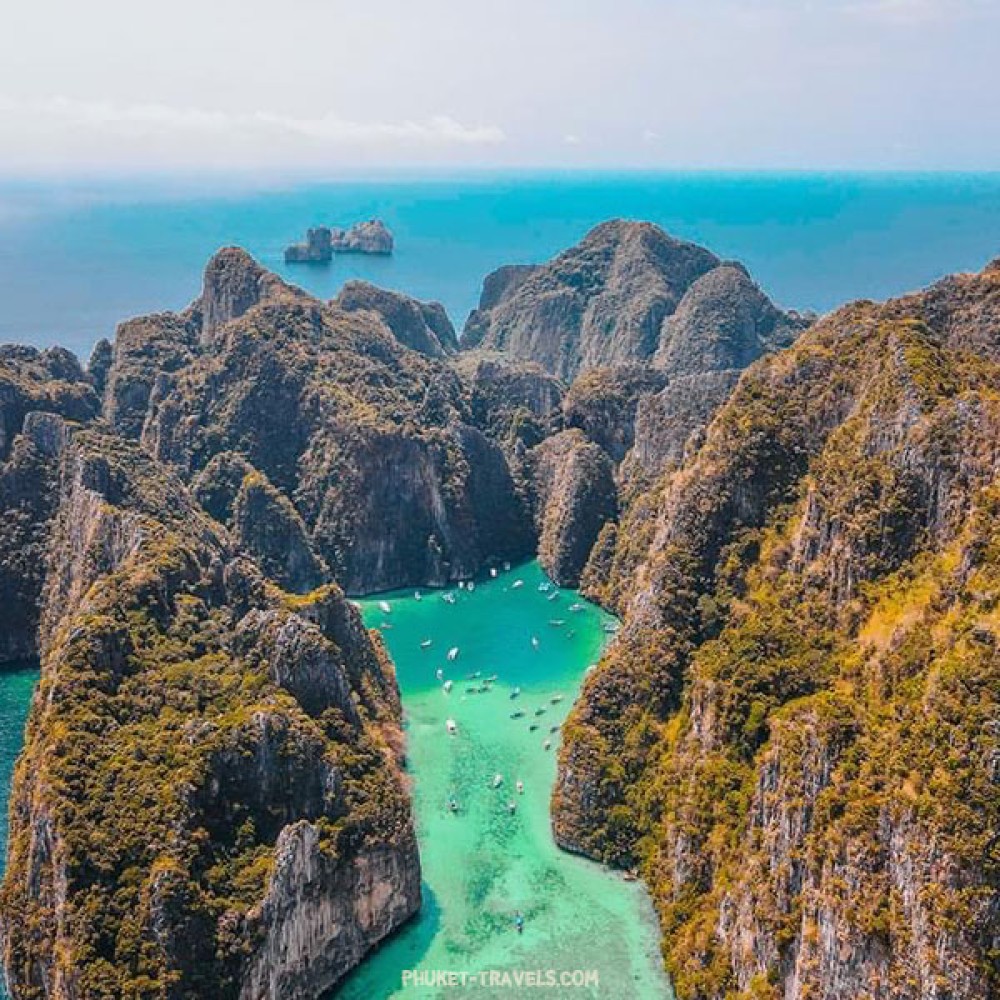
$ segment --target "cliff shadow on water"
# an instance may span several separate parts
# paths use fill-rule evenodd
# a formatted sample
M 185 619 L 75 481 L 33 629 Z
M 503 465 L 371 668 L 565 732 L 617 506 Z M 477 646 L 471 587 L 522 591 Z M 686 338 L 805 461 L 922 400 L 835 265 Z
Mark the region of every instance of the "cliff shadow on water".
M 8 810 L 14 764 L 23 742 L 25 725 L 33 693 L 39 677 L 39 663 L 33 660 L 19 660 L 0 664 L 0 880 L 6 865 L 8 825 Z M 7 1000 L 8 994 L 0 970 L 0 999 Z

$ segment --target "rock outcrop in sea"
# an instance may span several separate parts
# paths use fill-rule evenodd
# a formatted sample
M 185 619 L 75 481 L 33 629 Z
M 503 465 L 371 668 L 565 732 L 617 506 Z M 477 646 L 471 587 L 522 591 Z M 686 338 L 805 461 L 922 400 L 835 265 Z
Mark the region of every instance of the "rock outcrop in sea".
M 308 229 L 305 242 L 288 245 L 284 252 L 284 260 L 286 264 L 299 263 L 329 263 L 332 259 L 333 253 L 332 236 L 331 229 L 321 226 Z
M 285 248 L 284 259 L 286 264 L 301 263 L 330 263 L 334 254 L 390 255 L 395 247 L 392 234 L 381 220 L 373 219 L 352 226 L 346 229 L 321 226 L 310 228 L 307 233 L 305 242 L 292 244 Z
M 394 239 L 392 234 L 380 219 L 372 219 L 365 222 L 358 223 L 346 229 L 335 228 L 331 230 L 331 244 L 334 253 L 356 253 L 372 255 L 390 255 L 394 248 Z

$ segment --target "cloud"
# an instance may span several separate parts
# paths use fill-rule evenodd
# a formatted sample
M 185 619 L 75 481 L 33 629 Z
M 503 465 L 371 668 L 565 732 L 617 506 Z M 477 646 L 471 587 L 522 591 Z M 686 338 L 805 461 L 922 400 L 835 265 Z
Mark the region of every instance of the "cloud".
M 41 119 L 57 126 L 74 126 L 88 130 L 125 135 L 174 134 L 224 136 L 292 136 L 328 145 L 395 144 L 494 145 L 506 141 L 504 131 L 495 125 L 466 125 L 446 115 L 435 115 L 425 119 L 394 122 L 356 121 L 329 114 L 310 119 L 267 112 L 232 112 L 149 103 L 137 104 L 118 104 L 106 101 L 82 101 L 60 96 L 30 100 L 17 100 L 0 96 L 0 115 L 30 118 L 36 126 Z
M 659 140 L 660 136 L 658 132 L 649 128 L 645 128 L 641 134 L 641 138 L 644 143 L 653 143 Z
M 568 133 L 563 136 L 563 140 L 564 144 L 573 146 L 581 144 L 581 138 L 579 135 L 572 133 Z

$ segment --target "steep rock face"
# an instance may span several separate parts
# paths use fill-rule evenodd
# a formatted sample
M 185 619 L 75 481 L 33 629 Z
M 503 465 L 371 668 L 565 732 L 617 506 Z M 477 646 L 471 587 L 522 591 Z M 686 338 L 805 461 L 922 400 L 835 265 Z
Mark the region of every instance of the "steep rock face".
M 566 426 L 581 428 L 591 440 L 601 445 L 616 463 L 621 462 L 635 444 L 635 425 L 638 411 L 644 398 L 663 389 L 666 380 L 662 373 L 646 365 L 631 364 L 605 368 L 593 368 L 584 372 L 574 380 L 563 401 L 563 415 Z
M 184 367 L 157 382 L 145 421 L 142 443 L 157 457 L 179 468 L 185 477 L 197 477 L 222 453 L 233 452 L 259 471 L 293 503 L 304 524 L 313 561 L 322 562 L 351 591 L 372 591 L 406 585 L 439 584 L 472 575 L 489 559 L 514 559 L 530 553 L 532 538 L 524 529 L 523 505 L 499 446 L 469 432 L 470 415 L 463 385 L 451 368 L 404 347 L 370 311 L 345 311 L 336 305 L 297 300 L 266 302 L 216 330 L 211 350 L 198 351 Z M 484 503 L 479 481 L 493 483 L 499 501 Z
M 13 786 L 9 864 L 0 895 L 0 934 L 7 976 L 15 997 L 257 997 L 268 980 L 280 996 L 317 998 L 419 906 L 419 866 L 405 789 L 398 771 L 399 701 L 388 659 L 336 586 L 294 599 L 271 585 L 197 505 L 181 482 L 132 444 L 103 431 L 50 426 L 40 435 L 58 450 L 57 507 L 48 553 L 41 635 L 42 677 Z
M 363 310 L 374 312 L 382 318 L 399 342 L 430 357 L 443 357 L 456 351 L 458 344 L 454 328 L 442 305 L 436 302 L 423 303 L 403 294 L 384 290 L 366 282 L 354 280 L 346 283 L 335 301 L 336 305 L 348 312 Z
M 164 313 L 125 321 L 117 328 L 111 360 L 104 370 L 104 415 L 109 424 L 126 437 L 138 439 L 141 433 L 153 388 L 158 380 L 168 378 L 192 360 L 198 342 L 198 327 L 189 317 L 170 313 Z
M 800 317 L 777 309 L 750 277 L 741 264 L 725 263 L 704 274 L 690 285 L 673 314 L 664 321 L 653 364 L 672 377 L 745 368 L 763 354 L 789 346 L 808 322 Z
M 372 219 L 354 225 L 346 229 L 334 228 L 331 233 L 332 248 L 335 253 L 356 253 L 376 255 L 388 255 L 393 252 L 394 240 L 391 232 L 380 219 Z
M 601 529 L 617 512 L 614 467 L 606 453 L 578 430 L 569 430 L 549 438 L 530 453 L 527 462 L 534 499 L 539 535 L 539 559 L 548 574 L 561 586 L 575 586 Z
M 24 347 L 0 347 L 0 663 L 36 656 L 46 535 L 56 508 L 55 473 L 64 425 L 59 415 L 74 421 L 89 422 L 100 410 L 96 394 L 71 354 L 57 350 L 38 351 Z
M 255 557 L 267 575 L 289 591 L 303 593 L 313 590 L 329 576 L 322 562 L 312 550 L 304 523 L 291 502 L 261 474 L 257 473 L 245 477 L 234 500 L 232 515 L 233 531 L 242 548 Z
M 462 342 L 463 349 L 472 349 L 480 346 L 483 339 L 489 331 L 491 318 L 490 312 L 506 299 L 510 297 L 525 280 L 538 269 L 539 265 L 503 265 L 486 276 L 483 282 L 478 307 L 469 314 L 463 331 Z
M 397 851 L 373 846 L 356 856 L 350 866 L 332 864 L 323 851 L 315 826 L 304 823 L 284 830 L 276 847 L 276 865 L 267 896 L 260 907 L 260 920 L 267 928 L 266 936 L 247 973 L 240 995 L 241 1000 L 256 1000 L 260 997 L 279 997 L 294 1000 L 313 1000 L 317 982 L 336 983 L 360 961 L 370 949 L 372 941 L 382 940 L 413 914 L 420 897 L 419 870 Z M 329 944 L 319 955 L 313 943 L 319 935 Z
M 536 361 L 558 377 L 570 380 L 582 368 L 648 358 L 655 352 L 664 318 L 673 312 L 690 283 L 720 263 L 708 250 L 672 238 L 652 224 L 612 220 L 593 229 L 578 246 L 566 251 L 549 263 L 521 276 L 490 310 L 480 310 L 473 321 L 469 343 L 506 351 L 517 359 Z
M 688 452 L 701 443 L 701 434 L 715 413 L 730 396 L 741 373 L 736 369 L 674 377 L 658 392 L 640 397 L 636 405 L 633 430 L 634 450 L 631 457 L 646 478 L 655 478 L 669 466 L 679 464 Z
M 514 362 L 500 354 L 480 352 L 463 352 L 454 359 L 453 366 L 468 389 L 471 421 L 495 440 L 512 445 L 519 441 L 531 448 L 561 424 L 560 409 L 564 393 L 562 384 L 536 364 Z
M 643 868 L 663 920 L 668 963 L 679 997 L 969 998 L 991 995 L 998 987 L 995 953 L 1000 902 L 992 857 L 997 826 L 998 676 L 996 597 L 1000 583 L 996 371 L 1000 333 L 1000 269 L 993 267 L 881 307 L 867 302 L 844 308 L 813 327 L 788 351 L 762 359 L 748 370 L 692 455 L 630 507 L 617 531 L 602 537 L 600 596 L 625 612 L 624 632 L 587 683 L 567 726 L 553 806 L 557 839 L 567 847 Z
M 230 246 L 221 250 L 212 257 L 205 271 L 203 294 L 191 309 L 200 319 L 200 339 L 203 344 L 211 342 L 216 331 L 262 302 L 297 301 L 308 299 L 306 294 L 260 266 L 244 249 Z

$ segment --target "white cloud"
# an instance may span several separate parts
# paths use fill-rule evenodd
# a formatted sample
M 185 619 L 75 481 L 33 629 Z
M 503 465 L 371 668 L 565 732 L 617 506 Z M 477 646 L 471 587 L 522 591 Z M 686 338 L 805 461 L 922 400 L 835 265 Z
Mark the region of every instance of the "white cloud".
M 641 136 L 643 143 L 653 143 L 659 140 L 660 136 L 658 132 L 649 128 L 647 128 L 642 131 Z
M 251 137 L 264 135 L 297 137 L 322 144 L 336 145 L 399 144 L 493 145 L 506 141 L 504 131 L 495 125 L 466 125 L 446 115 L 435 115 L 422 120 L 385 121 L 356 121 L 329 114 L 312 118 L 303 118 L 268 112 L 231 112 L 151 103 L 137 104 L 118 104 L 106 101 L 82 101 L 60 96 L 29 100 L 17 100 L 0 96 L 0 115 L 28 119 L 36 126 L 45 120 L 55 127 L 73 126 L 88 130 L 125 135 L 205 134 L 217 138 L 236 135 Z
M 579 135 L 572 133 L 566 133 L 563 138 L 563 142 L 567 145 L 580 145 L 582 140 Z

